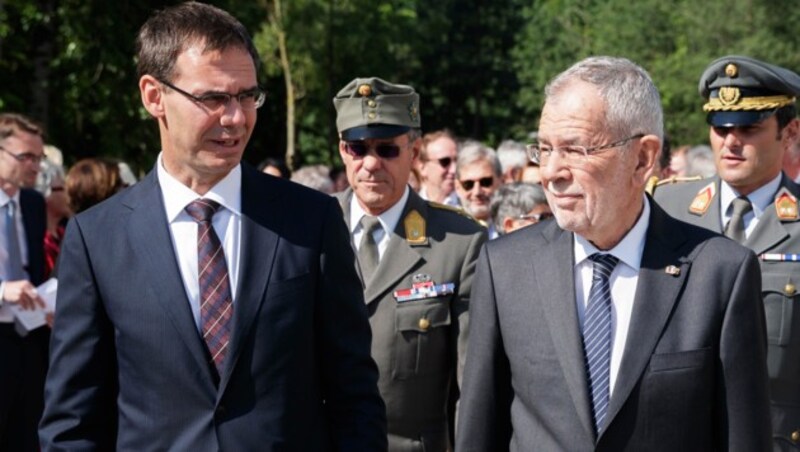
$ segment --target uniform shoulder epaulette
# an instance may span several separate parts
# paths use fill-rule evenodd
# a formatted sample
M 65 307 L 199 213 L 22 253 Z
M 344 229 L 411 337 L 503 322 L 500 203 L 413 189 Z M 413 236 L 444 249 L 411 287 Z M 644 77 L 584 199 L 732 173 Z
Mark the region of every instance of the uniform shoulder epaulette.
M 664 185 L 671 184 L 696 181 L 704 179 L 700 176 L 693 176 L 689 177 L 679 176 L 672 176 L 663 180 L 659 180 L 656 184 L 657 187 Z
M 433 201 L 427 201 L 429 206 L 437 209 L 444 210 L 456 213 L 473 221 L 479 224 L 481 223 L 477 220 L 467 212 L 463 208 L 440 203 Z

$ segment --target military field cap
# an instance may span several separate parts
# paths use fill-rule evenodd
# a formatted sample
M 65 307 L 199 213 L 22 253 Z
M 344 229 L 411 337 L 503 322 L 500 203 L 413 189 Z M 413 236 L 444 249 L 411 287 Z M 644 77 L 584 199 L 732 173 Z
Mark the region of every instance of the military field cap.
M 411 128 L 421 128 L 421 120 L 419 110 L 419 96 L 411 86 L 394 84 L 375 77 L 368 78 L 356 78 L 339 91 L 333 100 L 337 113 L 337 129 L 345 140 L 353 141 L 371 138 L 390 138 L 408 132 Z
M 708 100 L 702 109 L 708 113 L 707 122 L 713 126 L 730 127 L 754 124 L 765 119 L 775 113 L 778 108 L 794 104 L 800 91 L 800 76 L 792 71 L 745 56 L 731 55 L 714 60 L 702 74 L 699 84 L 699 93 Z

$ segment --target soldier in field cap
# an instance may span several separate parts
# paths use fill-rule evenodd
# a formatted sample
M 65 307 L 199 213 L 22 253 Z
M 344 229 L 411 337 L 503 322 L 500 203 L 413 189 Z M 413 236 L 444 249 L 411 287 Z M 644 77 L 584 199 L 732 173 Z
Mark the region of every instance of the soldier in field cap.
M 796 116 L 796 99 L 800 91 L 800 77 L 793 71 L 748 57 L 735 55 L 720 58 L 711 63 L 700 78 L 699 90 L 706 102 L 703 108 L 707 113 L 710 143 L 714 151 L 718 177 L 659 188 L 654 197 L 672 216 L 726 235 L 755 251 L 761 260 L 762 294 L 766 314 L 773 442 L 775 451 L 800 449 L 800 315 L 798 289 L 800 283 L 800 223 L 798 208 L 799 187 L 782 172 L 783 157 L 797 138 L 799 125 Z
M 373 335 L 372 354 L 380 369 L 379 388 L 387 407 L 389 451 L 443 451 L 451 449 L 456 387 L 464 361 L 470 291 L 477 255 L 486 238 L 484 229 L 474 221 L 449 207 L 423 200 L 408 185 L 410 170 L 420 151 L 420 97 L 411 86 L 389 83 L 379 78 L 357 78 L 345 86 L 334 99 L 340 136 L 339 151 L 346 168 L 350 188 L 338 195 L 357 255 Z

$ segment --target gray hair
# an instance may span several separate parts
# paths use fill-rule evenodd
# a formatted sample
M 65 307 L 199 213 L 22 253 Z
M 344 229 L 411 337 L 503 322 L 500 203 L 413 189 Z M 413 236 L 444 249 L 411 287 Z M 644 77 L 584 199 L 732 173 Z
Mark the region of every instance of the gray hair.
M 545 88 L 546 101 L 557 96 L 569 88 L 572 83 L 578 80 L 588 83 L 596 87 L 605 104 L 604 126 L 621 139 L 640 133 L 657 135 L 663 141 L 663 113 L 659 93 L 648 73 L 642 68 L 626 58 L 604 56 L 588 57 L 577 63 L 551 80 Z
M 714 154 L 711 148 L 706 145 L 699 145 L 691 148 L 686 152 L 686 176 L 690 177 L 699 176 L 703 178 L 713 177 L 717 172 L 715 164 Z
M 456 178 L 459 178 L 462 168 L 475 162 L 482 160 L 488 161 L 492 167 L 495 177 L 502 178 L 502 171 L 497 154 L 493 149 L 475 140 L 466 140 L 460 144 L 457 158 L 456 169 Z
M 333 193 L 334 187 L 333 181 L 330 178 L 330 169 L 324 165 L 312 165 L 301 167 L 292 174 L 291 181 L 295 182 L 300 184 L 317 190 L 324 193 L 329 194 Z
M 500 162 L 502 171 L 505 172 L 512 168 L 523 168 L 528 164 L 529 160 L 527 153 L 526 146 L 522 143 L 512 140 L 505 140 L 497 147 L 497 156 Z
M 40 168 L 34 188 L 38 191 L 45 197 L 51 195 L 53 184 L 59 185 L 63 188 L 65 180 L 65 172 L 62 166 L 55 163 L 47 159 L 43 159 L 40 163 Z
M 491 201 L 491 217 L 497 231 L 504 234 L 502 221 L 507 217 L 518 217 L 526 214 L 538 205 L 546 204 L 547 202 L 543 189 L 540 185 L 517 182 L 501 186 L 494 194 Z

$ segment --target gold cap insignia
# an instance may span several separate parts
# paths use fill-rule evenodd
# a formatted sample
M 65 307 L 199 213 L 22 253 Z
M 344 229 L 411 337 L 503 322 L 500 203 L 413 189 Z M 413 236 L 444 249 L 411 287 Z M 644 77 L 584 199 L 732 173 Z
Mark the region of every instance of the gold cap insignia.
M 673 265 L 670 265 L 665 268 L 665 273 L 672 276 L 679 276 L 681 272 L 679 267 L 677 267 Z
M 794 221 L 798 219 L 798 206 L 796 198 L 784 188 L 778 196 L 775 201 L 776 212 L 779 219 L 783 221 Z
M 737 87 L 730 87 L 720 87 L 719 94 L 719 100 L 723 106 L 727 106 L 734 105 L 738 103 L 741 97 L 740 89 Z
M 409 245 L 419 246 L 420 245 L 428 245 L 428 239 L 426 233 L 426 223 L 424 218 L 416 210 L 412 210 L 404 217 L 404 226 L 406 235 L 406 239 Z
M 364 97 L 370 96 L 372 94 L 372 90 L 370 85 L 368 84 L 363 84 L 359 86 L 358 91 L 359 95 L 363 96 Z
M 785 285 L 784 289 L 784 293 L 788 296 L 792 296 L 796 293 L 796 289 L 795 285 L 790 282 Z
M 714 182 L 713 182 L 701 189 L 693 200 L 689 208 L 689 212 L 699 216 L 704 215 L 710 206 L 713 199 L 716 193 L 716 187 Z
M 738 68 L 735 64 L 731 63 L 725 67 L 725 73 L 728 77 L 733 78 L 737 77 L 738 73 Z

